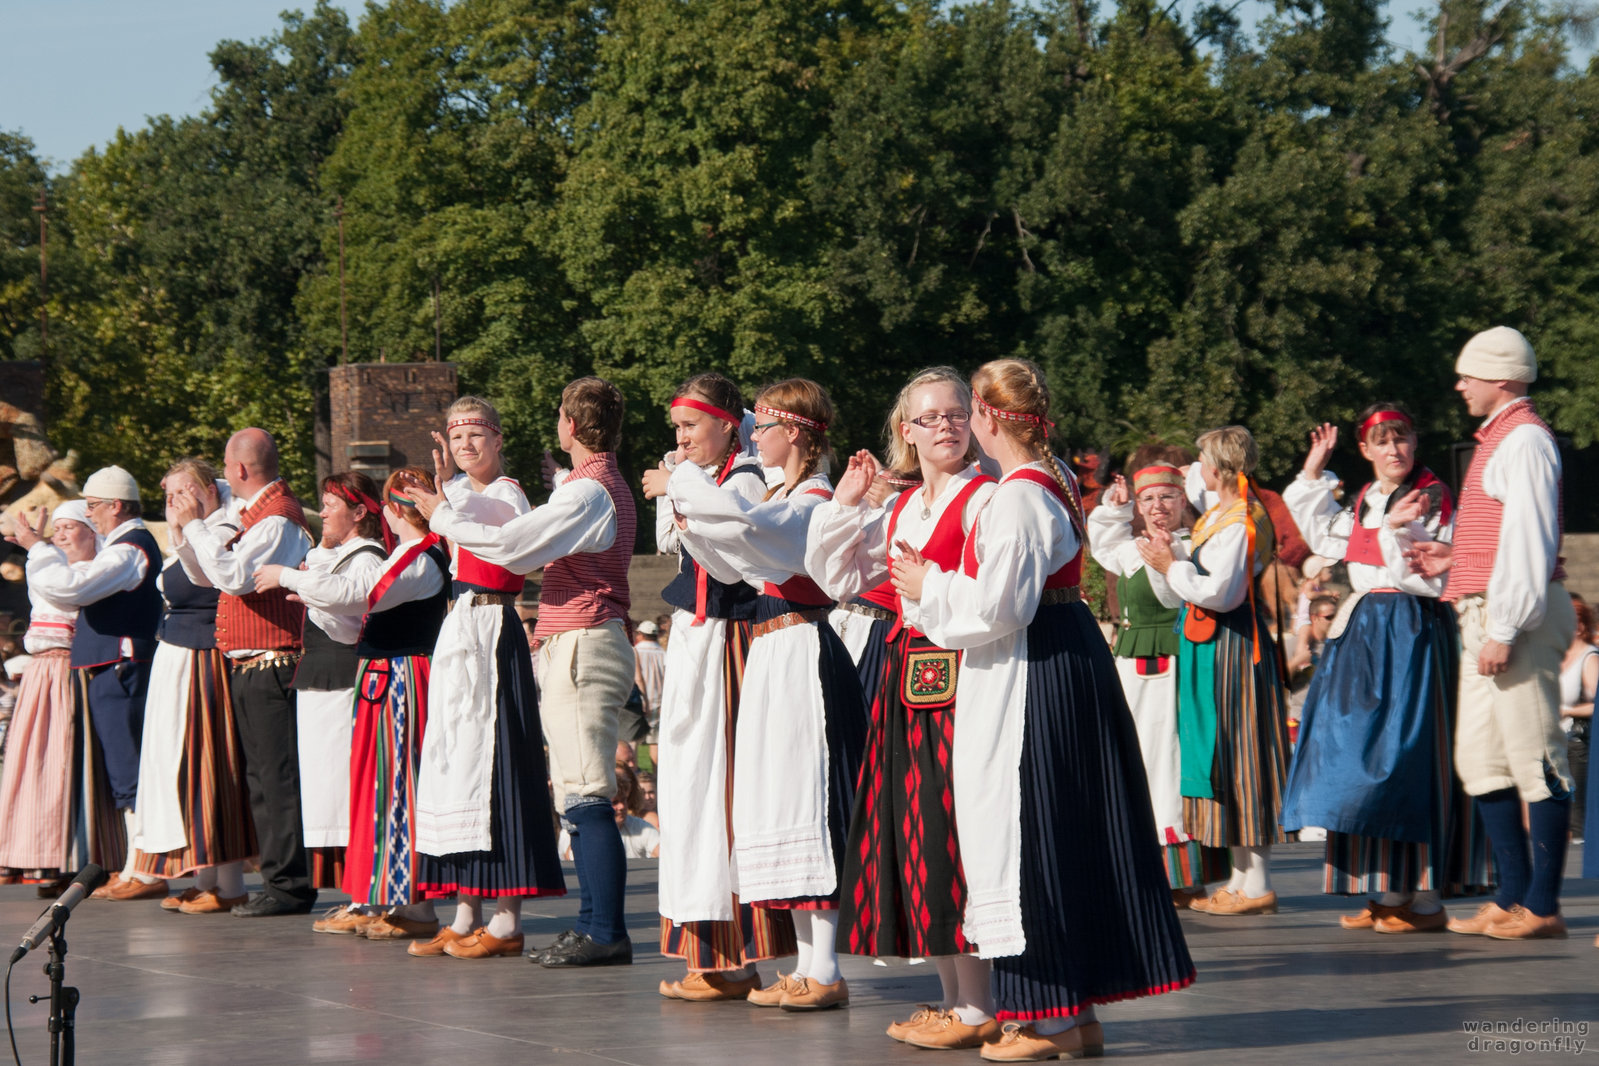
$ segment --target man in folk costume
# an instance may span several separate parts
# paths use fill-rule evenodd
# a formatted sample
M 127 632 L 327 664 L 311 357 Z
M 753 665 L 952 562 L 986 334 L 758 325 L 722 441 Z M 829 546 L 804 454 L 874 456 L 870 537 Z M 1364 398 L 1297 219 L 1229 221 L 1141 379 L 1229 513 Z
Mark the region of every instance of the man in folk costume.
M 69 659 L 73 668 L 87 670 L 86 698 L 94 735 L 115 806 L 122 811 L 128 837 L 125 869 L 95 895 L 118 900 L 161 898 L 167 894 L 166 881 L 133 871 L 132 837 L 145 702 L 163 604 L 156 582 L 161 568 L 161 550 L 141 518 L 140 494 L 134 478 L 120 467 L 110 466 L 94 472 L 83 486 L 88 519 L 105 544 L 87 567 L 73 569 L 59 548 L 38 538 L 37 531 L 19 522 L 17 542 L 29 551 L 27 568 L 29 587 L 55 604 L 81 609 Z
M 1497 326 L 1470 338 L 1456 362 L 1457 386 L 1471 414 L 1485 419 L 1476 434 L 1478 444 L 1461 490 L 1452 546 L 1435 541 L 1415 545 L 1412 564 L 1425 573 L 1450 573 L 1443 600 L 1454 603 L 1460 622 L 1462 645 L 1456 767 L 1467 793 L 1475 796 L 1493 851 L 1501 888 L 1472 918 L 1452 919 L 1447 928 L 1458 933 L 1516 940 L 1566 936 L 1559 905 L 1573 786 L 1560 725 L 1558 674 L 1576 624 L 1559 553 L 1563 527 L 1562 469 L 1553 433 L 1535 412 L 1526 392 L 1538 373 L 1533 349 L 1521 332 Z
M 250 427 L 231 436 L 224 453 L 224 476 L 239 506 L 239 533 L 230 538 L 201 522 L 199 502 L 177 496 L 168 517 L 181 526 L 201 573 L 188 576 L 216 587 L 220 593 L 216 629 L 217 645 L 230 660 L 232 704 L 245 755 L 252 812 L 260 844 L 260 863 L 264 889 L 230 912 L 241 917 L 308 913 L 316 899 L 302 837 L 296 698 L 292 683 L 302 648 L 304 612 L 282 588 L 256 593 L 254 571 L 271 563 L 296 568 L 313 545 L 301 507 L 279 476 L 278 452 L 273 438 L 264 430 Z

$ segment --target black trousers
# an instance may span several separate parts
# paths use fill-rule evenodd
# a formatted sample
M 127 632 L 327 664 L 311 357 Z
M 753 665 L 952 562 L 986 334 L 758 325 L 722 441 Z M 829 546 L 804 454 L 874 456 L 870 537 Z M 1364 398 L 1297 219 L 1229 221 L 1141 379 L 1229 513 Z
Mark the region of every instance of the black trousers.
M 296 695 L 291 685 L 296 665 L 289 661 L 268 667 L 235 669 L 231 676 L 232 705 L 243 750 L 252 812 L 260 847 L 260 866 L 265 889 L 270 895 L 285 902 L 314 902 L 317 894 L 310 881 L 307 855 L 303 843 L 297 739 Z

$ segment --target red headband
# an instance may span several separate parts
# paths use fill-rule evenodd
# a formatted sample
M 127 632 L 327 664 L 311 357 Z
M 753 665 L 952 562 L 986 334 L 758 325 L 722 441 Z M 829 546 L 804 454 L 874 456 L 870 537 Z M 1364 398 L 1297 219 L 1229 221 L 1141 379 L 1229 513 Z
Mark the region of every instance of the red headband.
M 1012 421 L 1044 426 L 1052 430 L 1056 424 L 1039 415 L 1030 413 L 1003 410 L 993 406 L 974 393 L 974 399 L 977 407 L 994 417 L 1006 421 Z
M 1134 473 L 1133 482 L 1135 494 L 1150 486 L 1164 485 L 1182 488 L 1186 485 L 1184 476 L 1178 468 L 1165 464 L 1155 464 L 1143 468 Z
M 351 487 L 338 482 L 334 482 L 329 485 L 327 490 L 342 499 L 351 507 L 360 506 L 365 508 L 369 516 L 377 520 L 380 537 L 387 550 L 393 551 L 395 538 L 381 514 L 381 507 L 375 499 Z
M 459 426 L 481 426 L 492 429 L 497 432 L 501 432 L 500 425 L 489 419 L 481 417 L 463 417 L 448 420 L 446 430 L 448 431 Z
M 818 433 L 826 433 L 829 424 L 794 413 L 760 404 L 756 404 L 755 413 L 791 422 Z
M 731 423 L 736 427 L 742 422 L 742 417 L 734 415 L 721 408 L 709 403 L 690 397 L 685 396 L 674 399 L 671 404 L 671 408 L 685 407 L 703 412 L 721 420 Z
M 1363 422 L 1358 429 L 1357 435 L 1360 442 L 1364 442 L 1370 430 L 1379 424 L 1390 421 L 1401 421 L 1413 431 L 1414 427 L 1411 418 L 1402 412 L 1396 410 L 1388 409 L 1377 411 Z

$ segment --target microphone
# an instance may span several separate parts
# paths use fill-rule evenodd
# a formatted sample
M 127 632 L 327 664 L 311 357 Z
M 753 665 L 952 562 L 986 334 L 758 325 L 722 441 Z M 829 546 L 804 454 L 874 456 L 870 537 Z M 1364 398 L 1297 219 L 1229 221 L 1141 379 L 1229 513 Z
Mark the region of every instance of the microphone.
M 13 951 L 9 962 L 13 965 L 63 925 L 73 909 L 109 878 L 106 871 L 98 865 L 91 863 L 82 868 L 70 885 L 53 905 L 41 915 L 21 941 L 20 946 Z

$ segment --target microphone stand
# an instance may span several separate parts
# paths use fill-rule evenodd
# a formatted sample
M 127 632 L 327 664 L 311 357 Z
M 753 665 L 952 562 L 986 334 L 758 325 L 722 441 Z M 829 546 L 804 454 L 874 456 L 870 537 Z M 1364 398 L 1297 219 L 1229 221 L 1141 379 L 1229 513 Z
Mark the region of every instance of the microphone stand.
M 64 934 L 65 914 L 61 923 L 51 934 L 48 961 L 42 970 L 50 978 L 50 1014 L 47 1028 L 51 1036 L 50 1059 L 51 1066 L 75 1066 L 75 1012 L 80 1000 L 79 988 L 64 985 L 67 946 Z M 42 997 L 30 994 L 29 1003 L 38 1003 Z

